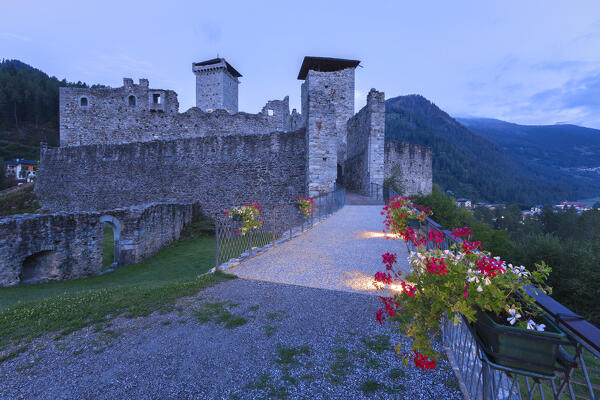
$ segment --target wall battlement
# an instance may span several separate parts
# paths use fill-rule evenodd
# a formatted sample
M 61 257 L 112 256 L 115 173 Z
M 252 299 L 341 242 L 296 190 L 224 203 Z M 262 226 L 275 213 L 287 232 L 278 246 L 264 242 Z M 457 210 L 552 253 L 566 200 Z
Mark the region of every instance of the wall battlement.
M 140 84 L 134 84 L 132 79 L 125 78 L 123 87 L 117 88 L 60 88 L 60 146 L 75 146 L 97 144 L 119 144 L 136 142 L 222 135 L 248 135 L 291 130 L 291 122 L 288 96 L 282 100 L 269 101 L 259 114 L 241 113 L 231 114 L 224 110 L 205 112 L 195 106 L 183 113 L 179 113 L 179 105 L 176 92 L 169 90 L 149 89 L 148 80 L 140 79 Z

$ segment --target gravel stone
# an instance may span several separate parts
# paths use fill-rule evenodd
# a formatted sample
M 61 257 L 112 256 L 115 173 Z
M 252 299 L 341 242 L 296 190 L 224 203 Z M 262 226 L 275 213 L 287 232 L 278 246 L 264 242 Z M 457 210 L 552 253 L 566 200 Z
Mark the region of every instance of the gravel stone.
M 52 335 L 29 342 L 30 350 L 0 364 L 0 399 L 254 399 L 259 398 L 320 399 L 461 399 L 460 392 L 456 389 L 453 372 L 445 358 L 440 361 L 438 369 L 424 372 L 411 365 L 404 367 L 392 346 L 399 342 L 406 351 L 411 343 L 388 324 L 381 326 L 375 321 L 374 313 L 380 306 L 379 298 L 359 293 L 328 290 L 242 279 L 236 279 L 215 286 L 179 302 L 184 311 L 132 319 L 117 318 L 99 332 L 92 326 L 53 341 Z M 193 314 L 203 303 L 228 301 L 230 313 L 247 317 L 247 324 L 227 330 L 222 323 L 200 323 Z M 364 344 L 366 339 L 374 339 L 378 335 L 390 336 L 390 347 L 378 355 Z M 280 363 L 280 351 L 298 349 L 291 364 Z M 377 382 L 377 392 L 366 394 L 359 387 L 369 379 Z M 401 369 L 400 377 L 389 377 L 393 368 Z M 265 326 L 276 327 L 268 336 Z

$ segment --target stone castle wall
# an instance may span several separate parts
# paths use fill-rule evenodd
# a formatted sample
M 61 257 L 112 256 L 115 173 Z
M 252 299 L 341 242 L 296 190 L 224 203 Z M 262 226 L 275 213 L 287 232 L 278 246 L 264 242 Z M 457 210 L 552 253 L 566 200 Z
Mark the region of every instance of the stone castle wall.
M 134 84 L 131 79 L 124 79 L 123 88 L 60 88 L 60 143 L 62 147 L 97 144 L 120 144 L 144 141 L 165 140 L 222 135 L 248 135 L 291 130 L 289 99 L 270 101 L 259 114 L 239 113 L 231 114 L 224 110 L 218 110 L 208 113 L 194 106 L 182 114 L 178 112 L 179 106 L 176 93 L 170 90 L 150 89 L 147 80 L 140 80 L 140 84 Z M 135 100 L 134 105 L 130 101 L 131 95 Z M 81 101 L 84 97 L 86 101 L 83 107 Z
M 384 176 L 384 146 L 385 100 L 384 93 L 372 89 L 367 96 L 367 104 L 358 113 L 348 120 L 347 127 L 347 158 L 344 163 L 344 185 L 349 189 L 365 194 L 369 194 L 371 182 L 383 186 Z
M 309 70 L 305 81 L 302 85 L 301 90 L 302 115 L 304 115 L 308 109 L 308 103 L 313 95 L 318 92 L 320 97 L 327 100 L 331 106 L 331 118 L 333 119 L 337 138 L 336 148 L 337 154 L 337 159 L 341 161 L 346 158 L 346 126 L 347 122 L 354 114 L 355 80 L 355 68 L 348 68 L 342 70 L 330 72 L 322 72 Z
M 307 189 L 311 196 L 329 192 L 334 189 L 337 177 L 337 166 L 342 164 L 346 156 L 346 124 L 348 120 L 354 113 L 354 68 L 349 68 L 343 70 L 331 72 L 321 72 L 309 70 L 301 89 L 302 112 L 299 116 L 304 116 L 307 135 L 307 149 L 308 155 L 307 174 L 308 178 Z
M 102 268 L 103 220 L 110 219 L 115 225 L 119 239 L 115 252 L 119 255 L 116 265 L 123 265 L 138 262 L 156 252 L 163 246 L 179 238 L 181 232 L 184 226 L 191 221 L 195 213 L 199 212 L 197 205 L 168 203 L 166 204 L 151 204 L 102 212 L 60 213 L 38 215 L 30 214 L 0 218 L 0 286 L 8 286 L 26 282 L 37 282 L 80 278 L 100 273 Z
M 404 142 L 390 141 L 385 144 L 385 178 L 397 177 L 400 185 L 403 189 L 403 195 L 410 196 L 420 194 L 426 195 L 432 192 L 432 148 Z
M 41 149 L 40 169 L 37 174 L 36 193 L 43 207 L 55 211 L 80 211 L 103 210 L 154 202 L 199 202 L 208 215 L 217 215 L 246 201 L 255 200 L 263 204 L 288 204 L 293 198 L 306 193 L 306 146 L 304 129 L 294 132 L 239 136 L 214 136 L 165 141 L 141 142 L 117 145 L 97 145 Z

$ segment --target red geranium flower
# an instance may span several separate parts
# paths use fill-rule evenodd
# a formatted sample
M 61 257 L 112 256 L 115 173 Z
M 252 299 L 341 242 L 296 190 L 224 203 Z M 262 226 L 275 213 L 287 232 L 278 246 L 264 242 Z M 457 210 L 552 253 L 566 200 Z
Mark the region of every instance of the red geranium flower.
M 429 360 L 428 357 L 417 351 L 414 351 L 415 356 L 414 359 L 415 367 L 423 369 L 421 370 L 430 369 L 436 369 L 435 360 Z

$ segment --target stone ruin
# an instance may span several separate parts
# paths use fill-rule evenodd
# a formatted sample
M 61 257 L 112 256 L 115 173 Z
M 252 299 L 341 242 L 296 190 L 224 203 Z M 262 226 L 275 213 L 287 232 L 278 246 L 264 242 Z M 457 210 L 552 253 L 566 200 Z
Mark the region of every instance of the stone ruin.
M 18 216 L 0 220 L 0 285 L 12 285 L 20 282 L 72 278 L 98 273 L 101 267 L 102 223 L 107 222 L 119 227 L 120 236 L 116 238 L 117 266 L 139 261 L 178 237 L 184 225 L 190 221 L 193 208 L 213 217 L 232 207 L 253 199 L 265 205 L 291 205 L 294 197 L 307 194 L 313 196 L 330 192 L 340 185 L 357 192 L 368 194 L 372 184 L 383 185 L 385 178 L 400 171 L 407 194 L 431 193 L 431 151 L 416 145 L 385 143 L 385 94 L 372 89 L 367 96 L 367 105 L 354 114 L 355 70 L 360 61 L 306 56 L 297 77 L 301 82 L 301 111 L 289 110 L 289 97 L 268 101 L 258 114 L 238 112 L 238 83 L 242 75 L 224 59 L 219 58 L 191 64 L 196 78 L 196 106 L 180 114 L 175 91 L 150 88 L 148 79 L 140 79 L 137 85 L 127 77 L 120 88 L 60 88 L 60 148 L 42 147 L 35 190 L 41 205 L 54 214 Z

